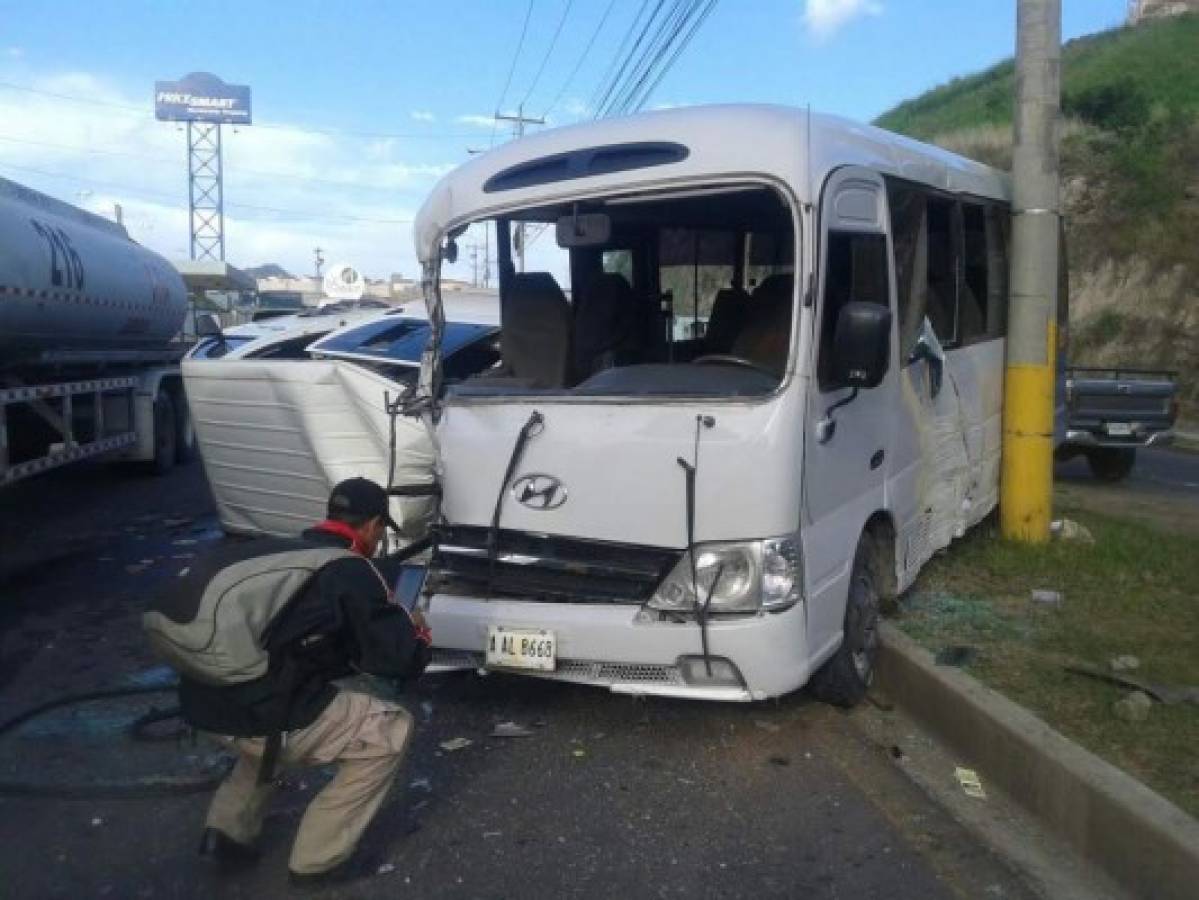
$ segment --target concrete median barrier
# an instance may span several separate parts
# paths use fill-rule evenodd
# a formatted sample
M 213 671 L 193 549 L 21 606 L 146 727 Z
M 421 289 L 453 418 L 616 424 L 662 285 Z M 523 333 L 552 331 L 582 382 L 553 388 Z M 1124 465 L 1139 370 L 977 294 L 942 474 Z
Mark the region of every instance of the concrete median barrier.
M 962 763 L 981 771 L 984 781 L 1000 788 L 1137 897 L 1194 899 L 1199 883 L 1199 822 L 1124 772 L 1072 742 L 1026 710 L 957 669 L 936 665 L 932 655 L 889 623 L 884 623 L 878 673 L 879 687 L 902 708 L 961 756 Z

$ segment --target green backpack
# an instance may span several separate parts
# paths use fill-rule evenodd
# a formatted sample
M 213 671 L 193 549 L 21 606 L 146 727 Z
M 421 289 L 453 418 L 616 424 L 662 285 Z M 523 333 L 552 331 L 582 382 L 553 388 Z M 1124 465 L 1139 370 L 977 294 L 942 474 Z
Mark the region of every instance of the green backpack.
M 294 542 L 270 541 L 268 546 L 292 548 L 244 558 L 222 567 L 219 560 L 212 566 L 198 565 L 181 573 L 185 580 L 178 584 L 171 603 L 143 614 L 142 625 L 157 655 L 188 679 L 214 686 L 224 686 L 250 682 L 267 674 L 269 657 L 265 644 L 271 625 L 288 604 L 305 589 L 322 568 L 337 559 L 361 557 L 347 549 L 298 547 Z M 264 546 L 251 541 L 248 547 Z

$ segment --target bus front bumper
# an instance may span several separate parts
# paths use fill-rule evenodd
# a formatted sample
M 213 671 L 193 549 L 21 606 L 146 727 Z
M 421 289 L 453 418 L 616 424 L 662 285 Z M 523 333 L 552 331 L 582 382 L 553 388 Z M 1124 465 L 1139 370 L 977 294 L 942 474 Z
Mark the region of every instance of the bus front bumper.
M 491 627 L 552 631 L 557 648 L 554 670 L 503 669 L 499 671 L 603 687 L 619 694 L 746 702 L 780 696 L 801 687 L 811 672 L 802 602 L 783 612 L 734 617 L 712 617 L 707 628 L 712 677 L 703 658 L 700 627 L 694 620 L 667 622 L 643 613 L 638 605 L 603 605 L 478 598 L 435 593 L 426 612 L 434 636 L 434 656 L 428 672 L 487 668 L 484 650 Z

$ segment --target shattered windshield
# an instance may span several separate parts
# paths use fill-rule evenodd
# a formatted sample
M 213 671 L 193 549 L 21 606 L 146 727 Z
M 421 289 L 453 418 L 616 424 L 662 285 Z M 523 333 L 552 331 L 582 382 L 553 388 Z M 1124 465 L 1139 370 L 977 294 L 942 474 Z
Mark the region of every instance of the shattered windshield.
M 794 286 L 795 231 L 790 207 L 778 192 L 768 187 L 717 184 L 688 189 L 550 205 L 519 211 L 471 226 L 499 249 L 502 364 L 460 384 L 456 393 L 489 395 L 537 392 L 583 395 L 740 396 L 770 394 L 782 380 L 790 359 Z

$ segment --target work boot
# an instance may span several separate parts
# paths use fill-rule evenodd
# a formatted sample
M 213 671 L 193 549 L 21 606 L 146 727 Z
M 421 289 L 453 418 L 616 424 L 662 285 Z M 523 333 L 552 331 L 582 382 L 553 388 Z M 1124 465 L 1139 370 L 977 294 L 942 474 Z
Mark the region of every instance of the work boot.
M 256 847 L 238 842 L 216 828 L 209 827 L 204 829 L 199 850 L 200 855 L 213 860 L 225 867 L 234 868 L 246 867 L 257 862 L 261 853 Z
M 380 859 L 373 855 L 361 856 L 357 855 L 324 872 L 310 873 L 298 873 L 288 869 L 288 880 L 291 887 L 299 889 L 315 889 L 349 883 L 376 874 L 381 863 Z

